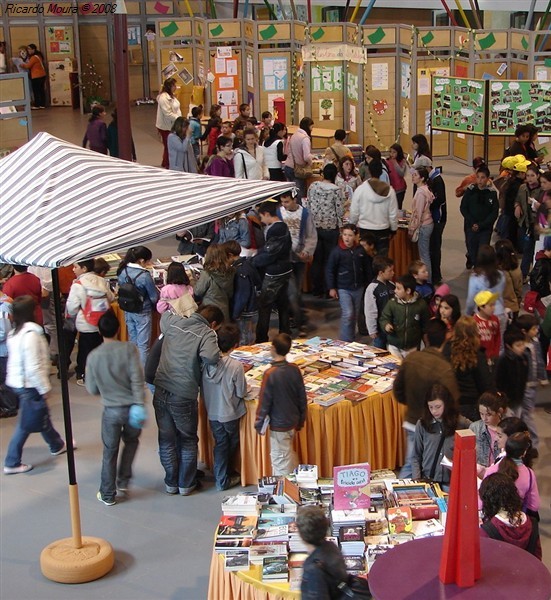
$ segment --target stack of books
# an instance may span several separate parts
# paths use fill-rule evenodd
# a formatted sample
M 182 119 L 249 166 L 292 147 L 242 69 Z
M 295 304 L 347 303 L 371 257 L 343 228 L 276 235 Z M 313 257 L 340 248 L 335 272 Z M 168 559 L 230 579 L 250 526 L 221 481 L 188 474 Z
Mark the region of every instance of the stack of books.
M 251 564 L 255 564 L 262 565 L 264 558 L 278 556 L 282 556 L 287 557 L 287 543 L 281 543 L 277 544 L 256 544 L 251 546 L 249 550 L 249 560 Z
M 227 496 L 223 498 L 221 506 L 222 514 L 231 516 L 236 515 L 243 515 L 258 516 L 260 512 L 260 506 L 257 495 L 250 495 L 240 494 L 233 496 Z
M 361 527 L 364 531 L 366 522 L 369 515 L 368 510 L 361 509 L 343 510 L 338 510 L 334 509 L 331 511 L 332 533 L 333 537 L 338 537 L 341 527 Z
M 217 539 L 253 538 L 256 530 L 258 518 L 254 516 L 234 515 L 224 515 L 220 520 L 217 531 Z
M 224 569 L 227 571 L 242 571 L 250 569 L 249 558 L 249 552 L 246 550 L 233 550 L 225 552 L 224 563 Z
M 294 471 L 296 482 L 300 487 L 317 487 L 318 483 L 318 469 L 317 465 L 304 464 L 300 464 Z
M 288 556 L 271 556 L 263 558 L 262 569 L 262 581 L 276 583 L 288 582 L 289 577 Z

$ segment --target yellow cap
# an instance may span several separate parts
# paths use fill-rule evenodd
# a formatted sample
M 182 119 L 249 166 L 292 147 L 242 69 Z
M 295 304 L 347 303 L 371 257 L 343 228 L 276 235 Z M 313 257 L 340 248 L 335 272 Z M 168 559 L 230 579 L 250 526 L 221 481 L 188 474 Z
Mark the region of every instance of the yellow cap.
M 481 307 L 493 302 L 496 302 L 499 296 L 497 293 L 493 293 L 488 290 L 485 290 L 480 292 L 475 295 L 474 300 L 475 304 L 479 307 Z
M 509 156 L 504 158 L 501 164 L 504 169 L 520 172 L 526 172 L 528 167 L 531 163 L 523 154 L 517 154 L 519 155 Z

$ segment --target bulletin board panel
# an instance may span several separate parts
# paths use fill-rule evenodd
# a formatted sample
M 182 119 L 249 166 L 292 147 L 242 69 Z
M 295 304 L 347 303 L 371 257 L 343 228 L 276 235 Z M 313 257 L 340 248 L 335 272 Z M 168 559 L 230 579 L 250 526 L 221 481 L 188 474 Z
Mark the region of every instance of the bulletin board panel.
M 310 67 L 311 101 L 311 111 L 310 115 L 314 121 L 316 127 L 327 129 L 344 128 L 344 63 L 340 61 L 329 61 L 321 63 L 311 62 Z
M 110 73 L 110 62 L 108 42 L 108 30 L 107 25 L 97 24 L 88 24 L 82 21 L 79 25 L 79 36 L 82 68 L 91 58 L 97 71 L 102 77 L 104 84 L 100 92 L 105 99 L 111 99 Z
M 11 25 L 9 30 L 10 36 L 10 48 L 12 56 L 18 56 L 19 48 L 22 47 L 26 48 L 29 43 L 36 43 L 38 46 L 39 34 L 39 28 L 36 26 L 19 26 Z
M 45 34 L 46 44 L 45 53 L 49 61 L 58 60 L 63 60 L 67 58 L 74 58 L 74 33 L 72 25 L 48 25 L 45 29 Z
M 453 156 L 468 163 L 469 160 L 469 146 L 472 142 L 468 141 L 473 139 L 464 133 L 459 132 L 452 135 L 453 147 Z M 469 64 L 468 60 L 463 60 L 456 57 L 453 65 L 452 72 L 455 78 L 468 78 L 469 70 Z M 462 44 L 460 40 L 458 44 Z
M 257 39 L 258 43 L 267 42 L 274 42 L 283 40 L 287 41 L 291 39 L 291 23 L 285 22 L 286 23 L 268 22 L 256 23 Z
M 259 89 L 258 84 L 259 71 L 261 62 L 259 58 L 259 65 L 255 64 L 253 50 L 249 48 L 244 50 L 245 90 L 247 102 L 252 106 L 251 114 L 256 116 L 260 121 L 260 115 L 264 110 L 268 110 L 273 113 L 273 107 L 263 103 L 263 101 L 268 99 L 262 98 L 262 93 L 257 94 L 255 90 Z
M 212 21 L 208 21 L 207 27 L 208 37 L 211 40 L 225 39 L 236 40 L 241 40 L 242 34 L 242 30 L 241 21 L 226 21 L 220 22 Z
M 486 126 L 485 111 L 485 99 L 486 83 L 482 80 L 432 76 L 431 100 L 432 122 L 433 129 L 466 133 L 477 135 L 484 135 Z
M 291 114 L 290 110 L 291 98 L 292 56 L 291 52 L 278 52 L 274 50 L 272 51 L 259 51 L 258 55 L 259 59 L 259 77 L 260 81 L 256 88 L 260 91 L 259 104 L 260 102 L 260 112 L 267 110 L 274 114 L 274 110 L 273 103 L 274 99 L 283 98 L 285 101 L 285 115 L 278 114 L 277 118 L 280 122 L 291 123 Z
M 345 37 L 344 25 L 334 25 L 328 26 L 316 24 L 311 24 L 309 31 L 309 38 L 306 43 L 316 43 L 339 42 L 344 41 Z
M 0 119 L 0 148 L 2 151 L 7 150 L 13 151 L 28 142 L 29 138 L 28 120 L 25 116 L 19 117 L 5 119 Z
M 177 87 L 176 96 L 180 102 L 182 115 L 185 116 L 188 114 L 188 107 L 191 101 L 191 96 L 193 91 L 194 75 L 193 50 L 190 46 L 185 47 L 166 45 L 160 49 L 160 65 L 162 77 L 160 84 L 170 77 L 174 78 L 177 83 Z
M 411 89 L 412 85 L 411 60 L 408 58 L 400 57 L 398 61 L 399 77 L 398 81 L 399 91 L 396 95 L 398 99 L 399 112 L 397 116 L 400 130 L 399 142 L 407 153 L 411 143 L 410 137 L 415 133 L 411 131 L 411 119 L 412 115 L 410 106 L 411 102 Z
M 532 123 L 539 128 L 542 136 L 551 136 L 551 81 L 524 80 L 522 81 L 490 81 L 490 122 L 489 135 L 514 135 L 515 128 L 520 123 Z
M 242 66 L 242 50 L 225 46 L 209 50 L 209 67 L 214 79 L 211 85 L 211 94 L 212 102 L 222 105 L 221 120 L 233 120 L 238 116 L 239 112 L 238 107 L 243 102 L 247 102 L 247 98 L 242 98 L 242 84 L 241 80 Z
M 365 45 L 374 46 L 388 46 L 386 45 L 395 46 L 396 44 L 396 27 L 389 25 L 380 25 L 382 26 L 370 27 L 363 27 L 363 41 Z
M 435 76 L 444 77 L 449 76 L 450 72 L 450 66 L 437 60 L 425 59 L 413 62 L 412 68 L 416 68 L 416 89 L 411 91 L 416 94 L 416 116 L 417 130 L 410 135 L 421 134 L 430 137 L 431 101 L 431 77 Z M 450 153 L 450 135 L 447 131 L 433 130 L 433 143 L 431 148 L 433 156 L 448 156 Z
M 360 96 L 362 80 L 362 66 L 356 63 L 348 62 L 346 65 L 346 90 L 345 97 L 348 104 L 347 109 L 348 121 L 345 125 L 344 129 L 349 131 L 347 142 L 351 144 L 363 144 L 363 139 L 362 124 L 363 120 L 360 108 Z
M 392 56 L 375 55 L 368 57 L 367 62 L 364 66 L 364 108 L 363 123 L 364 145 L 372 144 L 385 151 L 396 139 L 396 110 L 395 106 L 396 86 L 396 57 Z M 370 120 L 368 111 L 372 112 Z

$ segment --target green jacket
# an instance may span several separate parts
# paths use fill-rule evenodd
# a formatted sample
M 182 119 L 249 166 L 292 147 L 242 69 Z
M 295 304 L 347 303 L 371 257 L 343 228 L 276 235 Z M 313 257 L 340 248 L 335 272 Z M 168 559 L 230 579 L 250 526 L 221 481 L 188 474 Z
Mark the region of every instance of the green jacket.
M 401 300 L 395 297 L 390 300 L 386 305 L 379 320 L 381 331 L 386 331 L 385 326 L 392 323 L 394 330 L 387 334 L 388 343 L 403 350 L 417 348 L 420 344 L 423 332 L 430 318 L 429 310 L 425 301 L 416 292 L 410 301 Z

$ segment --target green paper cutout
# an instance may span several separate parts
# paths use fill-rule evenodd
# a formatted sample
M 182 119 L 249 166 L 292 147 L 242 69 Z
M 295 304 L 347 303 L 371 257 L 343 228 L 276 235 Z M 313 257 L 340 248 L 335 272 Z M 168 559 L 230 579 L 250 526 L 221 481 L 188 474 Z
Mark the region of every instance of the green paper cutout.
M 376 44 L 382 41 L 382 40 L 386 35 L 386 34 L 382 28 L 383 27 L 379 27 L 377 30 L 368 36 L 368 40 L 369 40 L 371 44 Z
M 210 30 L 210 33 L 214 36 L 218 36 L 222 34 L 224 30 L 221 24 L 219 24 L 214 28 Z
M 489 48 L 494 45 L 496 41 L 495 37 L 493 33 L 489 33 L 486 37 L 478 39 L 480 47 L 482 50 Z
M 199 35 L 202 35 L 202 28 L 201 24 L 198 24 L 198 31 Z
M 527 50 L 529 46 L 529 44 L 525 37 L 523 37 L 521 41 L 521 44 L 525 50 Z
M 422 44 L 428 45 L 434 38 L 434 36 L 432 32 L 428 32 L 426 35 L 421 38 L 421 41 L 424 43 Z
M 277 28 L 272 24 L 273 25 L 269 25 L 266 29 L 260 30 L 259 29 L 259 33 L 260 37 L 264 40 L 267 40 L 271 38 L 275 35 L 277 34 Z
M 321 27 L 311 34 L 312 39 L 316 40 L 316 41 L 320 39 L 325 33 L 325 31 Z
M 551 58 L 545 58 L 544 61 L 544 66 L 549 67 L 551 67 Z
M 178 30 L 178 24 L 173 21 L 167 25 L 166 26 L 161 28 L 161 31 L 164 37 L 169 37 L 175 34 Z

